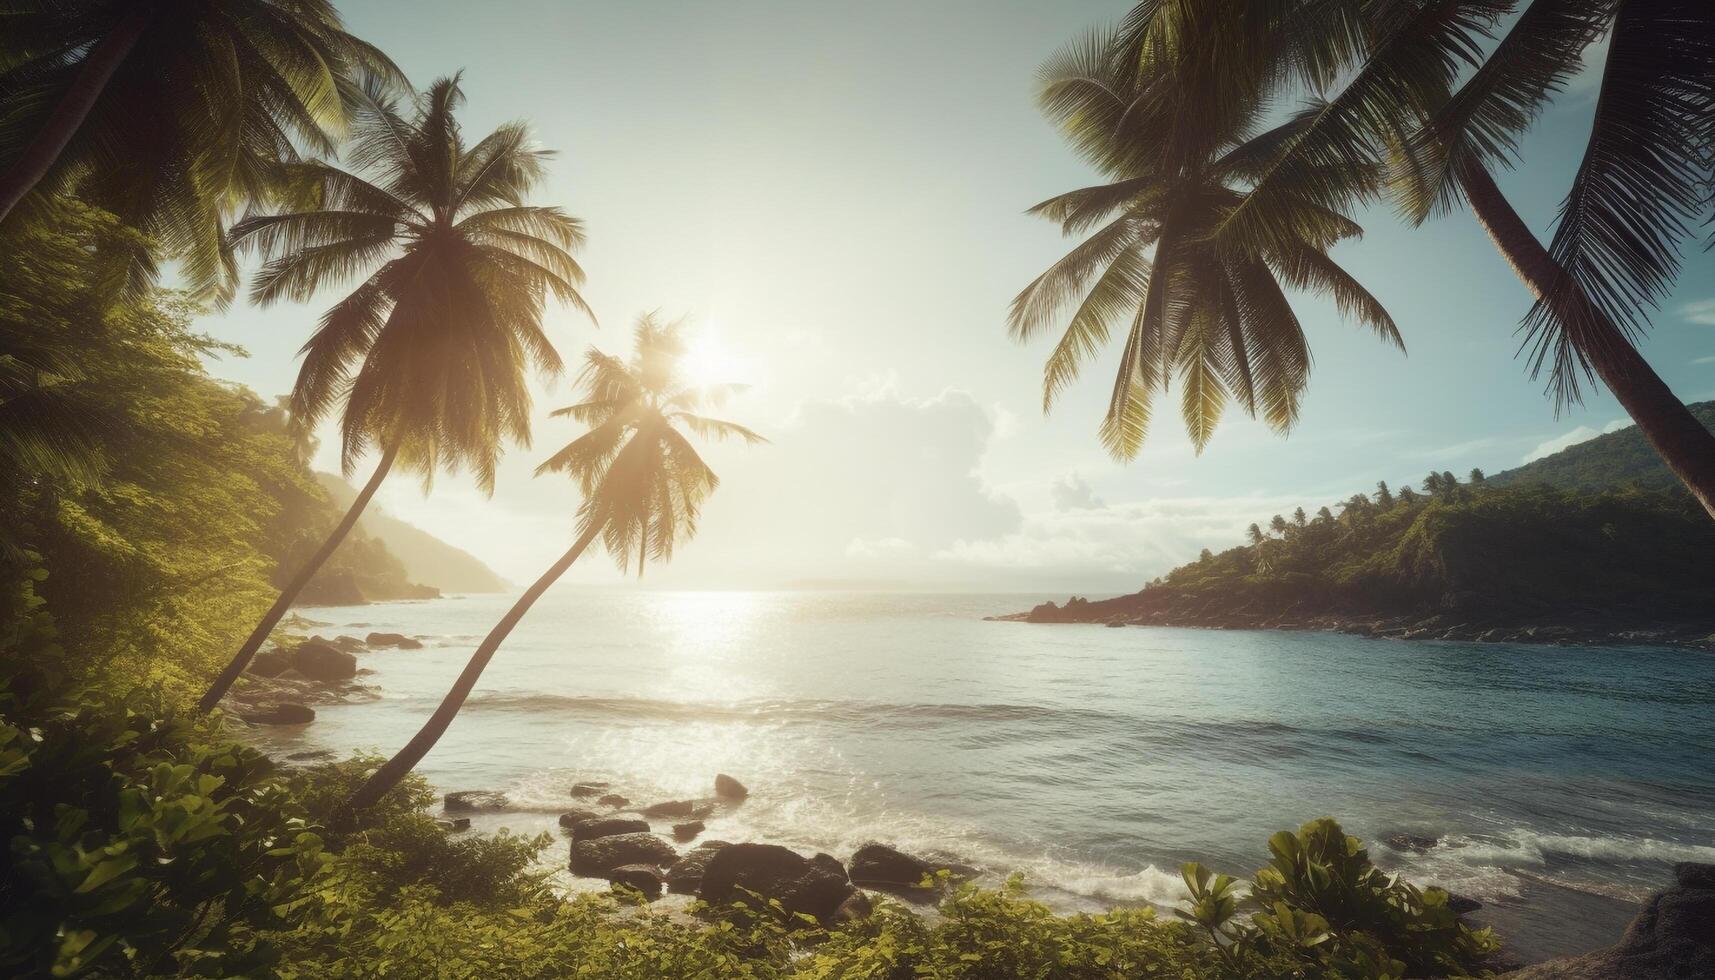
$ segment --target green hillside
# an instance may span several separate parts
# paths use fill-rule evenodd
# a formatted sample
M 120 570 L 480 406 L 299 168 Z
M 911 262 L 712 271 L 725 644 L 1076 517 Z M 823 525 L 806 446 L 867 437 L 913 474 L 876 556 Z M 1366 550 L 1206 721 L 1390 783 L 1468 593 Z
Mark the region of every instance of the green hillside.
M 1617 431 L 1601 435 L 1551 455 L 1491 476 L 1489 483 L 1505 486 L 1532 483 L 1541 483 L 1572 490 L 1595 491 L 1630 486 L 1651 490 L 1677 492 L 1681 485 L 1634 425 Z M 1715 401 L 1705 401 L 1687 406 L 1705 427 L 1715 431 Z
M 509 584 L 479 559 L 410 524 L 388 515 L 372 505 L 359 520 L 356 531 L 381 543 L 401 565 L 405 575 L 411 580 L 444 592 L 457 593 L 488 593 L 506 591 Z M 357 492 L 339 476 L 319 471 L 315 477 L 338 508 L 347 508 Z

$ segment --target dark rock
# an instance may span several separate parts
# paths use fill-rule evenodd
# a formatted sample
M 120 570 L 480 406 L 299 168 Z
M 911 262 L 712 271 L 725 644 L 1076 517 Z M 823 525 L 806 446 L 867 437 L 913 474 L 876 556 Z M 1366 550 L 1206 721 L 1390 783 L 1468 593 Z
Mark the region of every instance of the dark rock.
M 292 669 L 313 680 L 328 682 L 348 680 L 357 674 L 357 662 L 354 656 L 326 643 L 307 641 L 292 650 Z
M 1122 628 L 1126 625 L 1123 621 L 1117 620 L 1106 622 L 1106 627 L 1111 628 Z
M 315 711 L 309 706 L 294 702 L 268 702 L 239 710 L 239 714 L 242 719 L 253 724 L 262 725 L 292 725 L 305 724 L 315 720 Z
M 594 810 L 574 808 L 559 814 L 558 822 L 560 827 L 569 830 L 574 828 L 577 823 L 598 818 L 603 815 Z
M 934 875 L 940 867 L 927 861 L 904 853 L 886 844 L 870 842 L 859 848 L 851 858 L 849 876 L 854 883 L 862 885 L 882 885 L 898 887 L 917 887 L 925 877 Z
M 652 867 L 666 867 L 678 858 L 673 848 L 665 839 L 650 833 L 639 832 L 573 841 L 570 851 L 570 868 L 573 873 L 584 876 L 601 876 L 616 868 L 633 864 L 640 864 Z
M 677 894 L 695 894 L 699 890 L 706 867 L 718 851 L 729 845 L 718 841 L 707 841 L 684 854 L 666 870 L 666 879 L 668 890 Z
M 860 890 L 856 890 L 835 909 L 830 918 L 832 924 L 837 925 L 853 923 L 868 919 L 873 913 L 873 905 L 868 895 Z
M 838 860 L 824 853 L 808 859 L 779 845 L 745 843 L 732 845 L 716 851 L 705 867 L 699 893 L 704 902 L 719 904 L 749 900 L 746 891 L 777 901 L 788 913 L 809 915 L 826 922 L 854 890 Z
M 646 817 L 655 818 L 702 818 L 713 812 L 714 804 L 708 801 L 690 800 L 679 800 L 653 804 L 639 811 Z
M 470 818 L 466 817 L 456 817 L 458 818 L 442 819 L 436 821 L 438 827 L 447 832 L 451 833 L 464 831 L 470 829 Z
M 660 897 L 663 890 L 663 878 L 653 865 L 641 864 L 630 864 L 613 869 L 607 873 L 610 883 L 617 888 L 627 888 L 638 892 L 651 901 Z
M 1508 976 L 1513 980 L 1685 980 L 1715 976 L 1715 886 L 1715 865 L 1681 864 L 1675 870 L 1679 885 L 1654 896 L 1633 920 L 1617 945 L 1580 956 L 1561 958 L 1530 966 Z
M 351 652 L 365 648 L 366 645 L 364 641 L 356 637 L 348 635 L 342 635 L 331 641 L 331 644 L 342 651 Z
M 625 834 L 647 833 L 651 828 L 646 821 L 635 817 L 617 816 L 599 816 L 594 818 L 575 822 L 572 827 L 573 839 L 580 841 Z
M 255 654 L 245 671 L 256 676 L 271 678 L 277 677 L 292 666 L 292 655 L 290 651 L 275 647 L 261 651 Z
M 609 783 L 603 782 L 581 782 L 573 784 L 570 790 L 570 795 L 575 798 L 584 798 L 593 797 L 603 793 L 611 788 Z
M 285 757 L 291 761 L 317 761 L 331 759 L 336 755 L 332 750 L 318 749 L 291 753 Z
M 402 649 L 421 649 L 424 645 L 416 639 L 397 633 L 372 632 L 367 635 L 365 642 L 371 647 L 394 647 Z
M 1398 833 L 1387 836 L 1382 842 L 1394 851 L 1422 854 L 1437 846 L 1440 838 L 1403 833 Z
M 444 795 L 443 808 L 449 812 L 496 811 L 505 809 L 509 804 L 508 798 L 501 792 L 483 790 L 454 791 Z
M 1455 893 L 1449 892 L 1448 907 L 1457 915 L 1463 915 L 1478 911 L 1483 907 L 1481 902 L 1473 898 Z
M 684 843 L 691 841 L 705 829 L 705 824 L 701 819 L 687 822 L 674 824 L 672 828 L 674 840 Z
M 716 795 L 724 799 L 735 800 L 743 800 L 748 796 L 749 790 L 735 778 L 723 773 L 715 777 L 714 787 Z
M 630 806 L 631 802 L 627 797 L 616 793 L 601 796 L 596 802 L 601 805 L 617 809 Z

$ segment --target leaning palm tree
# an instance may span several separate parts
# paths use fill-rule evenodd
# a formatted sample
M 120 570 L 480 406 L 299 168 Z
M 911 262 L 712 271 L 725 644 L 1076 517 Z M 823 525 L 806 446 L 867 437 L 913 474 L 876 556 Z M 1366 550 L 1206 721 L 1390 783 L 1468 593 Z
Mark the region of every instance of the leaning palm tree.
M 1206 445 L 1230 398 L 1282 434 L 1294 426 L 1311 364 L 1304 331 L 1287 297 L 1286 287 L 1331 295 L 1342 309 L 1403 350 L 1394 322 L 1376 299 L 1327 255 L 1337 241 L 1359 234 L 1360 228 L 1334 208 L 1304 209 L 1278 237 L 1255 249 L 1216 248 L 1213 235 L 1227 214 L 1244 202 L 1248 179 L 1300 125 L 1298 119 L 1264 130 L 1261 106 L 1217 99 L 1226 112 L 1202 111 L 1203 99 L 1186 98 L 1182 43 L 1167 44 L 1129 23 L 1117 31 L 1098 32 L 1061 50 L 1043 69 L 1042 106 L 1078 151 L 1104 174 L 1107 182 L 1062 194 L 1037 205 L 1031 212 L 1059 222 L 1065 234 L 1089 236 L 1023 290 L 1012 304 L 1009 326 L 1014 339 L 1027 340 L 1058 323 L 1061 311 L 1077 301 L 1045 366 L 1043 404 L 1045 412 L 1119 325 L 1127 331 L 1101 435 L 1112 456 L 1134 459 L 1146 435 L 1154 398 L 1177 373 L 1186 428 L 1198 452 Z M 1203 27 L 1212 35 L 1220 34 L 1218 16 Z
M 705 437 L 736 437 L 753 444 L 766 441 L 747 427 L 699 414 L 704 407 L 718 405 L 735 386 L 689 387 L 680 376 L 679 363 L 683 351 L 678 322 L 663 325 L 647 314 L 636 325 L 634 355 L 629 363 L 591 348 L 578 381 L 584 401 L 553 412 L 587 425 L 590 429 L 541 465 L 536 473 L 565 472 L 577 482 L 582 496 L 576 541 L 522 595 L 483 640 L 438 708 L 405 747 L 378 769 L 350 800 L 351 811 L 371 807 L 427 754 L 450 725 L 497 650 L 538 599 L 568 570 L 598 537 L 623 573 L 634 564 L 640 577 L 647 561 L 670 561 L 676 545 L 694 536 L 701 505 L 719 482 L 680 428 Z
M 1186 8 L 1220 12 L 1259 44 L 1223 48 L 1211 76 L 1233 73 L 1263 80 L 1249 100 L 1271 99 L 1275 82 L 1309 78 L 1316 93 L 1304 106 L 1302 127 L 1256 175 L 1247 198 L 1220 223 L 1215 235 L 1225 248 L 1261 248 L 1306 211 L 1345 207 L 1377 196 L 1376 167 L 1388 166 L 1387 188 L 1413 224 L 1465 204 L 1535 300 L 1523 324 L 1533 377 L 1545 372 L 1557 411 L 1580 401 L 1583 384 L 1600 380 L 1623 406 L 1658 454 L 1711 515 L 1715 517 L 1715 440 L 1642 357 L 1635 346 L 1652 308 L 1668 295 L 1678 274 L 1681 247 L 1710 216 L 1709 186 L 1715 179 L 1715 4 L 1705 0 L 1370 0 L 1169 4 L 1146 0 L 1133 15 L 1161 37 L 1179 37 Z M 1588 142 L 1548 246 L 1542 244 L 1496 186 L 1493 171 L 1518 164 L 1521 137 L 1584 64 L 1585 56 L 1602 37 L 1608 39 Z M 1331 10 L 1348 26 L 1312 49 L 1297 41 L 1329 22 Z
M 300 431 L 311 431 L 340 408 L 343 469 L 348 477 L 365 451 L 379 448 L 381 460 L 347 512 L 316 552 L 297 570 L 263 619 L 200 701 L 205 711 L 219 701 L 320 566 L 346 536 L 396 462 L 422 477 L 426 489 L 435 471 L 469 468 L 481 489 L 491 493 L 503 442 L 529 443 L 528 367 L 554 377 L 563 366 L 541 325 L 545 301 L 550 295 L 588 312 L 577 290 L 584 273 L 570 254 L 584 239 L 580 223 L 557 208 L 526 205 L 527 191 L 543 177 L 546 152 L 533 148 L 523 124 L 505 124 L 474 145 L 466 146 L 454 115 L 463 98 L 456 78 L 441 79 L 419 98 L 411 119 L 376 95 L 359 114 L 347 171 L 325 161 L 292 165 L 286 180 L 297 209 L 245 217 L 233 229 L 234 242 L 270 257 L 254 279 L 250 298 L 263 306 L 282 298 L 306 300 L 319 288 L 374 270 L 323 316 L 320 326 L 301 351 L 304 358 L 291 398 L 291 419 Z
M 300 148 L 326 154 L 344 135 L 361 73 L 402 84 L 402 75 L 383 54 L 345 32 L 337 13 L 327 0 L 89 0 L 8 0 L 0 12 L 0 222 L 35 191 L 39 197 L 70 190 L 143 232 L 162 253 L 179 260 L 182 275 L 223 302 L 237 273 L 224 239 L 224 224 L 244 203 L 268 198 L 275 163 L 296 158 Z M 137 286 L 155 274 L 154 258 L 141 247 L 126 249 L 118 266 L 123 281 Z

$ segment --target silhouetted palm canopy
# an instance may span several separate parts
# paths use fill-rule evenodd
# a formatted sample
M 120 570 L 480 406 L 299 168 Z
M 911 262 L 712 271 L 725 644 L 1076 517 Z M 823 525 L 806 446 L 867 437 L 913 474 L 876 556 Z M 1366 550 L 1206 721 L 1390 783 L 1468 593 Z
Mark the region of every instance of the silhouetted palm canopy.
M 1184 60 L 1201 51 L 1188 36 L 1164 36 L 1134 18 L 1116 32 L 1096 33 L 1062 50 L 1043 69 L 1042 105 L 1076 149 L 1102 172 L 1109 182 L 1063 194 L 1035 206 L 1031 212 L 1059 222 L 1067 235 L 1091 234 L 1014 300 L 1009 324 L 1014 337 L 1026 340 L 1057 323 L 1061 310 L 1076 303 L 1044 371 L 1045 411 L 1120 324 L 1127 334 L 1101 435 L 1104 445 L 1119 459 L 1135 458 L 1147 431 L 1155 395 L 1177 374 L 1186 429 L 1200 452 L 1230 400 L 1283 434 L 1294 425 L 1311 366 L 1304 331 L 1285 293 L 1288 288 L 1324 293 L 1388 341 L 1404 348 L 1392 320 L 1376 299 L 1327 255 L 1329 247 L 1361 230 L 1334 207 L 1301 208 L 1278 234 L 1251 247 L 1219 247 L 1215 233 L 1247 196 L 1247 186 L 1301 123 L 1263 128 L 1264 106 L 1233 94 L 1210 93 L 1190 84 Z M 1215 15 L 1197 29 L 1215 33 L 1225 21 Z
M 1258 248 L 1310 214 L 1373 199 L 1390 189 L 1403 215 L 1415 222 L 1460 204 L 1465 176 L 1517 162 L 1521 137 L 1584 64 L 1595 41 L 1608 39 L 1588 144 L 1557 220 L 1550 251 L 1567 282 L 1591 301 L 1554 311 L 1540 300 L 1525 321 L 1533 371 L 1548 369 L 1551 391 L 1561 405 L 1579 399 L 1581 376 L 1591 377 L 1591 349 L 1632 339 L 1675 280 L 1682 246 L 1706 222 L 1715 167 L 1715 4 L 1704 0 L 1323 0 L 1242 0 L 1217 7 L 1260 43 L 1223 50 L 1222 67 L 1267 82 L 1290 78 L 1308 83 L 1299 128 L 1255 179 L 1252 191 L 1217 229 L 1226 247 Z M 1178 5 L 1151 1 L 1132 15 L 1174 34 Z M 1341 24 L 1312 46 L 1295 42 L 1330 22 Z M 1620 326 L 1617 332 L 1590 319 L 1594 314 Z
M 398 451 L 400 464 L 429 480 L 437 469 L 469 467 L 481 487 L 490 491 L 503 442 L 529 445 L 528 366 L 556 376 L 563 365 L 541 327 L 545 299 L 555 297 L 589 313 L 578 291 L 584 274 L 570 252 L 583 242 L 581 223 L 555 207 L 527 205 L 524 196 L 541 177 L 547 152 L 532 147 L 524 124 L 509 123 L 468 147 L 453 114 L 463 99 L 457 78 L 439 80 L 417 100 L 409 117 L 373 89 L 361 105 L 347 157 L 351 169 L 316 160 L 287 167 L 287 192 L 294 207 L 281 213 L 246 216 L 233 230 L 233 242 L 269 256 L 252 285 L 252 300 L 265 305 L 282 298 L 305 300 L 319 288 L 368 275 L 323 316 L 319 328 L 302 349 L 304 360 L 292 396 L 292 416 L 299 426 L 312 430 L 342 403 L 342 460 L 347 472 L 371 444 Z
M 680 321 L 661 324 L 654 315 L 644 315 L 636 324 L 634 353 L 629 362 L 590 348 L 578 382 L 585 400 L 554 412 L 589 426 L 589 430 L 542 464 L 536 473 L 564 472 L 577 482 L 584 499 L 579 515 L 580 534 L 599 527 L 603 543 L 623 572 L 635 557 L 640 576 L 647 560 L 670 561 L 675 545 L 694 535 L 701 504 L 720 482 L 680 429 L 705 437 L 736 437 L 753 444 L 766 440 L 745 426 L 700 414 L 705 408 L 718 407 L 737 386 L 694 387 L 686 383 L 678 369 L 683 351 Z
M 358 74 L 373 74 L 392 84 L 404 81 L 387 57 L 346 33 L 332 4 L 318 0 L 0 0 L 0 184 L 17 193 L 55 194 L 73 190 L 146 234 L 160 253 L 180 261 L 183 275 L 208 294 L 224 301 L 237 272 L 223 239 L 226 221 L 249 202 L 268 199 L 277 162 L 297 159 L 300 150 L 328 154 L 345 134 Z M 153 279 L 156 267 L 150 251 L 136 247 L 121 257 L 123 277 L 134 286 Z

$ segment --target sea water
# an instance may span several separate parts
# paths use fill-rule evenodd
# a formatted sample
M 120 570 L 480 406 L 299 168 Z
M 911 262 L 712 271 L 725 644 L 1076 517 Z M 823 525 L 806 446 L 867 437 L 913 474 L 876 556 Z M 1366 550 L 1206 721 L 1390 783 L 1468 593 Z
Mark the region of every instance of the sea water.
M 752 789 L 746 804 L 710 819 L 706 837 L 776 842 L 844 857 L 868 839 L 953 858 L 999 877 L 1021 871 L 1037 896 L 1063 910 L 1177 901 L 1179 864 L 1192 859 L 1244 877 L 1265 862 L 1268 834 L 1322 815 L 1338 817 L 1385 868 L 1477 898 L 1508 943 L 1529 958 L 1608 945 L 1648 892 L 1667 884 L 1674 861 L 1715 861 L 1715 655 L 1686 649 L 1404 642 L 1306 632 L 1193 630 L 988 622 L 982 616 L 1026 609 L 1044 596 L 780 592 L 583 591 L 564 586 L 545 597 L 503 645 L 452 727 L 419 768 L 440 790 L 502 789 L 513 807 L 479 821 L 479 829 L 551 830 L 574 781 L 603 780 L 637 803 L 709 795 L 716 772 L 732 773 Z M 324 637 L 384 630 L 420 637 L 426 648 L 359 653 L 378 700 L 320 707 L 313 725 L 264 733 L 270 749 L 392 752 L 420 726 L 511 597 L 494 595 L 301 611 Z M 1438 840 L 1426 853 L 1394 852 L 1379 840 L 1400 832 Z

